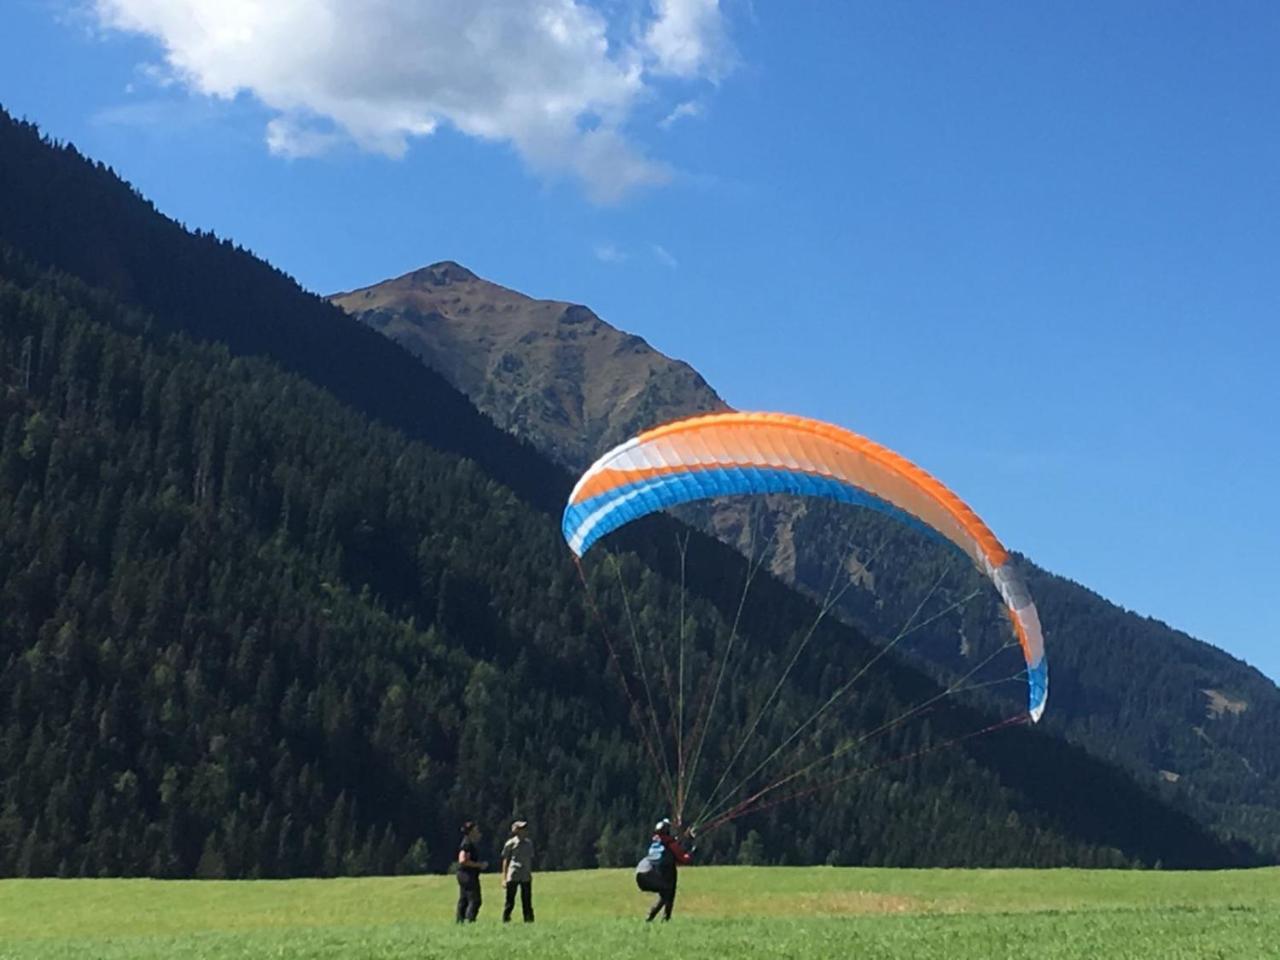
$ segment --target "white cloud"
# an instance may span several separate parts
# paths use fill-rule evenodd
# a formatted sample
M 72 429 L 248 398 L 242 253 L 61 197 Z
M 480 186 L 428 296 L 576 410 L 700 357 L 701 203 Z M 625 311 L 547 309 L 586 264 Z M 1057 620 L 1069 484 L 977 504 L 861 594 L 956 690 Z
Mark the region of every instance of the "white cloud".
M 297 158 L 318 156 L 326 152 L 342 139 L 337 133 L 302 123 L 288 116 L 280 116 L 269 121 L 266 128 L 266 140 L 268 147 L 272 153 L 288 158 Z
M 103 108 L 92 114 L 90 121 L 94 126 L 124 128 L 149 136 L 170 137 L 224 121 L 228 109 L 225 103 L 184 99 L 139 97 L 131 95 L 125 102 Z
M 596 258 L 602 262 L 611 264 L 624 262 L 627 258 L 627 254 L 620 250 L 613 243 L 600 243 L 594 247 L 593 252 Z
M 637 186 L 664 183 L 671 175 L 667 166 L 647 156 L 626 130 L 636 105 L 662 100 L 674 79 L 718 81 L 732 64 L 732 50 L 716 0 L 655 0 L 641 25 L 621 30 L 615 3 L 598 8 L 583 0 L 89 0 L 100 23 L 109 29 L 151 36 L 164 48 L 164 74 L 199 94 L 226 99 L 249 93 L 275 113 L 265 132 L 268 149 L 286 156 L 314 155 L 346 139 L 369 151 L 400 157 L 414 138 L 430 136 L 442 123 L 482 140 L 510 144 L 540 176 L 576 176 L 595 200 L 613 201 Z
M 163 88 L 174 86 L 178 81 L 174 76 L 172 71 L 163 66 L 152 63 L 144 63 L 137 66 L 137 72 L 148 84 Z
M 654 60 L 656 72 L 683 78 L 704 77 L 718 82 L 734 65 L 734 51 L 728 39 L 718 0 L 653 0 L 654 19 L 645 33 L 645 44 L 648 52 Z
M 685 101 L 676 105 L 659 124 L 664 129 L 670 128 L 674 123 L 683 118 L 700 116 L 705 110 L 699 101 Z
M 678 262 L 674 256 L 664 247 L 660 244 L 655 243 L 651 245 L 651 249 L 656 259 L 668 268 L 675 269 L 678 267 Z

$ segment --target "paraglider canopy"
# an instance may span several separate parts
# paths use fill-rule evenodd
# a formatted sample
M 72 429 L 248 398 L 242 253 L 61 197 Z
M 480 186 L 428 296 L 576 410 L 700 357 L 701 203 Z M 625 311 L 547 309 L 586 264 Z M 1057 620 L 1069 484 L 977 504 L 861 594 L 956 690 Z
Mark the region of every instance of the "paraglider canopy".
M 635 519 L 678 504 L 729 495 L 779 493 L 816 497 L 875 509 L 917 527 L 962 551 L 991 580 L 1003 601 L 1027 663 L 1028 715 L 1038 722 L 1047 702 L 1048 679 L 1042 631 L 1035 605 L 1007 550 L 974 512 L 940 481 L 898 454 L 862 436 L 832 424 L 788 414 L 735 412 L 687 418 L 644 432 L 609 451 L 585 472 L 574 488 L 563 515 L 562 530 L 572 551 L 581 558 L 601 537 Z

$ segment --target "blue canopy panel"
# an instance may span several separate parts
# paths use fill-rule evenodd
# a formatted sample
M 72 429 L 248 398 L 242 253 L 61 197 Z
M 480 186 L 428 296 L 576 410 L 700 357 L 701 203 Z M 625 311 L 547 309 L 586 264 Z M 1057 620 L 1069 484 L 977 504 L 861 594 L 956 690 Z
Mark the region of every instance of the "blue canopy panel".
M 847 482 L 827 476 L 773 467 L 717 466 L 664 474 L 620 486 L 565 509 L 562 524 L 564 537 L 575 554 L 581 557 L 603 536 L 638 518 L 679 504 L 725 496 L 782 493 L 826 499 L 872 509 L 892 517 L 963 554 L 959 546 L 911 514 Z
M 1037 663 L 1028 666 L 1027 674 L 1028 690 L 1028 711 L 1033 720 L 1038 721 L 1044 711 L 1047 701 L 1048 680 L 1047 661 L 1043 656 Z

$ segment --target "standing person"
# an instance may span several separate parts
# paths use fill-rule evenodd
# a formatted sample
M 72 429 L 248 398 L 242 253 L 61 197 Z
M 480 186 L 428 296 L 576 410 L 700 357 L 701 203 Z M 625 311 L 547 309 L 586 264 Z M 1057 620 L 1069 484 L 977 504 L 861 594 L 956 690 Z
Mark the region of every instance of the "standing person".
M 457 879 L 459 891 L 456 913 L 456 923 L 475 922 L 482 902 L 480 879 L 480 873 L 488 867 L 487 862 L 479 860 L 477 854 L 477 844 L 481 837 L 481 831 L 474 821 L 466 821 L 461 828 L 462 838 L 457 857 Z
M 651 922 L 661 910 L 664 922 L 670 920 L 676 895 L 678 876 L 678 865 L 692 863 L 693 847 L 686 850 L 673 833 L 671 821 L 665 818 L 656 824 L 649 851 L 636 868 L 636 884 L 642 891 L 656 893 L 657 897 L 647 916 L 647 922 Z M 687 835 L 691 840 L 694 832 L 689 829 Z
M 532 865 L 534 853 L 533 843 L 527 836 L 528 821 L 516 820 L 511 827 L 512 836 L 506 841 L 502 849 L 502 883 L 505 889 L 505 903 L 502 918 L 504 923 L 509 922 L 514 906 L 517 886 L 520 890 L 523 921 L 529 924 L 535 920 L 532 904 Z

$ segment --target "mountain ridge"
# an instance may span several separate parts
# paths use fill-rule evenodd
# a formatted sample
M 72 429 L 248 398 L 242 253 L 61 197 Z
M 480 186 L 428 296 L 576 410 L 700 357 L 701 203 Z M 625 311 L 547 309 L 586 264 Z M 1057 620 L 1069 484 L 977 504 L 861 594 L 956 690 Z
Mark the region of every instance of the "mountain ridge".
M 482 278 L 453 261 L 441 261 L 377 285 L 331 295 L 329 300 L 409 350 L 472 399 L 500 425 L 536 446 L 567 468 L 579 468 L 612 441 L 655 423 L 692 413 L 687 397 L 695 397 L 698 410 L 728 410 L 728 406 L 690 365 L 665 356 L 642 339 L 607 324 L 586 306 L 567 301 L 536 299 Z M 608 368 L 608 377 L 588 373 Z

